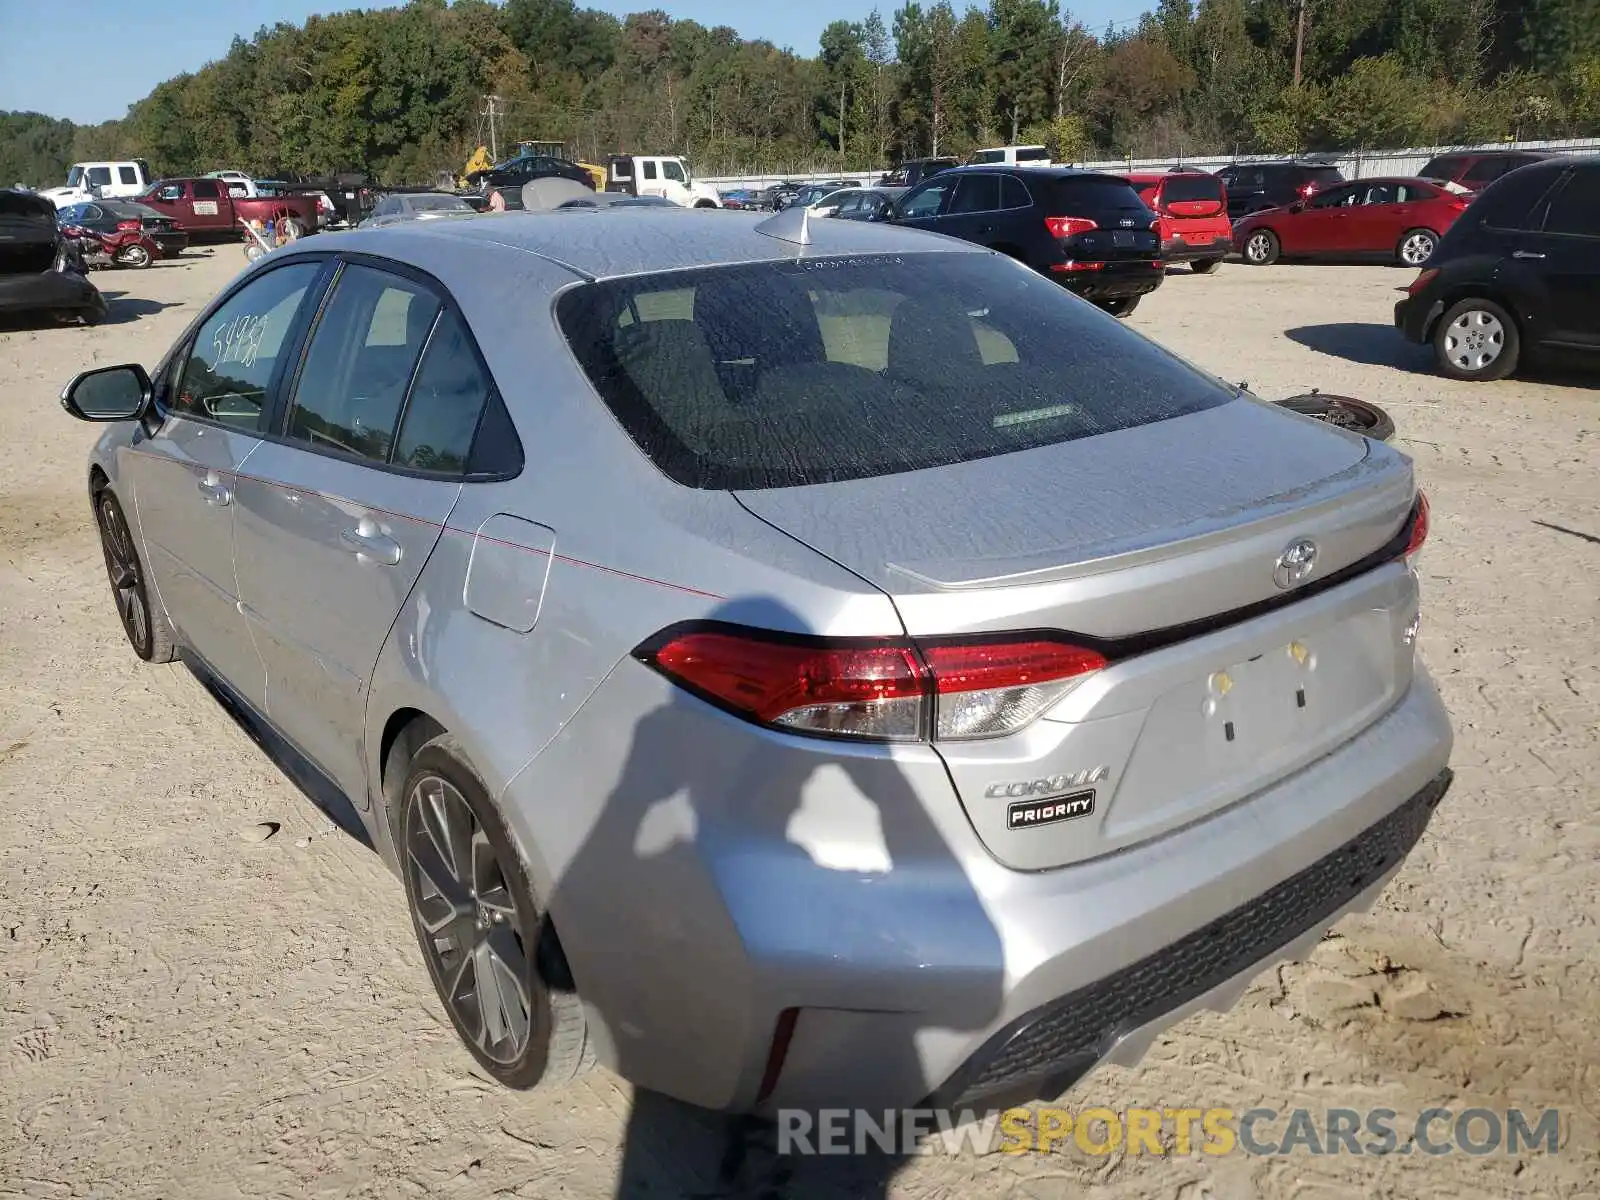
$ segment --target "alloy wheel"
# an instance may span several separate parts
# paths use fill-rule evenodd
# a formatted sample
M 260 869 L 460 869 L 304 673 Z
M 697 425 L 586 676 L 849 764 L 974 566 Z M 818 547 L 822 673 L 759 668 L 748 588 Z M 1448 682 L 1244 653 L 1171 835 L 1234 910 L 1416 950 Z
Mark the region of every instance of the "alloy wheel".
M 411 877 L 414 916 L 441 992 L 463 1031 L 489 1060 L 507 1064 L 516 1062 L 527 1048 L 533 1023 L 528 936 L 505 873 L 486 834 L 460 790 L 436 774 L 417 779 L 406 801 L 406 868 Z
M 1447 329 L 1444 340 L 1444 357 L 1461 371 L 1474 373 L 1484 371 L 1498 360 L 1506 345 L 1506 332 L 1502 323 L 1493 313 L 1480 309 L 1469 309 L 1458 316 Z
M 1270 252 L 1270 240 L 1266 234 L 1257 232 L 1250 237 L 1246 244 L 1246 253 L 1252 262 L 1260 263 L 1265 261 Z
M 109 578 L 120 617 L 129 640 L 141 654 L 146 651 L 150 637 L 149 612 L 138 559 L 127 523 L 114 497 L 107 491 L 101 493 L 96 506 L 102 537 L 102 546 Z
M 1402 260 L 1407 266 L 1420 267 L 1433 255 L 1436 245 L 1436 239 L 1429 233 L 1420 231 L 1408 235 L 1402 243 L 1400 252 Z

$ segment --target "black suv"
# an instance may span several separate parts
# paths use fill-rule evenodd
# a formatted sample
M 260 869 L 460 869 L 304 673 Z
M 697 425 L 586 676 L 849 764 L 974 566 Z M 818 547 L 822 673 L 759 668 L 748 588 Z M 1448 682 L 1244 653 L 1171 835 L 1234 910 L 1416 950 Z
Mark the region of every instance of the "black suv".
M 1125 178 L 1065 168 L 983 167 L 947 169 L 897 199 L 889 221 L 976 242 L 1018 259 L 1117 316 L 1130 315 L 1143 295 L 1155 290 L 1164 279 L 1156 217 Z
M 1542 352 L 1585 357 L 1590 364 L 1600 362 L 1600 158 L 1550 160 L 1519 168 L 1488 185 L 1450 228 L 1394 313 L 1395 324 L 1411 341 L 1433 344 L 1440 371 L 1454 379 L 1491 380 L 1509 376 L 1523 356 Z
M 1227 193 L 1229 219 L 1236 220 L 1253 213 L 1294 203 L 1317 192 L 1346 182 L 1338 168 L 1324 163 L 1293 161 L 1237 163 L 1220 169 L 1216 174 L 1224 183 Z

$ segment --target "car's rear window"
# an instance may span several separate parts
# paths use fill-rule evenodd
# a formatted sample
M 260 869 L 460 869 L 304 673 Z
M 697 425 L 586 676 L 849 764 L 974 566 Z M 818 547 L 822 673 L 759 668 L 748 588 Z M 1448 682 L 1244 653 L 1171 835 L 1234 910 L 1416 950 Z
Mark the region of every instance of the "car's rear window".
M 1055 179 L 1041 188 L 1030 175 L 1028 181 L 1036 196 L 1043 192 L 1049 215 L 1073 215 L 1106 212 L 1149 211 L 1132 184 L 1122 179 L 1100 176 L 1068 176 Z
M 646 455 L 671 479 L 700 489 L 747 489 L 796 486 L 894 474 L 1054 444 L 1197 412 L 1229 401 L 1232 391 L 1047 280 L 998 256 L 958 252 L 789 261 L 666 273 L 581 285 L 564 294 L 556 307 L 559 325 L 596 391 Z
M 1221 201 L 1223 197 L 1222 182 L 1214 176 L 1198 174 L 1173 174 L 1166 179 L 1162 192 L 1163 202 L 1169 205 L 1174 203 L 1210 200 Z

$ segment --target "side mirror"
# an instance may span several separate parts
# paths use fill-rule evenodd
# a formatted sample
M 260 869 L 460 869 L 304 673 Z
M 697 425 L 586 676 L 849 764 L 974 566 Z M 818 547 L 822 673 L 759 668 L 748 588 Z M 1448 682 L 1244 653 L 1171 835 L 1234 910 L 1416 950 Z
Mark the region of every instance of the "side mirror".
M 61 393 L 61 402 L 64 410 L 77 419 L 92 422 L 113 422 L 133 420 L 142 416 L 151 401 L 153 388 L 145 369 L 139 364 L 126 364 L 85 371 L 76 376 Z
M 1306 206 L 1305 201 L 1296 201 L 1289 206 L 1289 212 L 1293 214 L 1299 214 L 1305 210 Z

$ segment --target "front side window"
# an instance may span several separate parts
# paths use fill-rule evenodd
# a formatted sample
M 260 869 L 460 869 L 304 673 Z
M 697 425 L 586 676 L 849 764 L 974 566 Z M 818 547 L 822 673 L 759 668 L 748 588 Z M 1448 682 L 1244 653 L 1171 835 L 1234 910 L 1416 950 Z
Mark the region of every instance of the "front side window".
M 685 173 L 681 164 L 674 160 L 665 160 L 662 164 L 662 168 L 665 178 L 681 183 L 686 183 Z
M 174 202 L 183 199 L 183 188 L 181 184 L 166 184 L 159 187 L 155 193 L 157 199 L 167 202 Z
M 924 185 L 905 199 L 901 210 L 904 217 L 912 219 L 937 217 L 946 198 L 955 186 L 955 179 L 947 177 Z
M 313 331 L 289 415 L 287 435 L 319 449 L 377 462 L 387 462 L 409 383 L 441 308 L 433 293 L 409 280 L 364 266 L 347 265 L 340 271 L 331 296 Z
M 1232 391 L 1071 296 L 1052 281 L 986 254 L 928 253 L 740 265 L 611 280 L 572 288 L 557 303 L 557 321 L 595 390 L 647 456 L 668 476 L 687 486 L 714 490 L 794 486 L 885 475 L 1028 449 L 1185 415 L 1226 403 Z
M 1391 183 L 1372 184 L 1368 189 L 1365 196 L 1364 203 L 1369 206 L 1391 204 L 1399 202 L 1399 186 Z
M 267 271 L 231 297 L 201 325 L 169 407 L 175 414 L 215 421 L 252 433 L 260 430 L 268 392 L 285 342 L 310 288 L 323 268 L 321 262 L 302 262 Z
M 111 182 L 111 172 L 109 167 L 91 167 L 88 173 L 88 181 L 91 187 L 102 187 L 109 186 Z
M 1315 195 L 1307 203 L 1307 207 L 1314 209 L 1324 209 L 1350 205 L 1359 202 L 1359 193 L 1354 188 L 1338 188 Z

